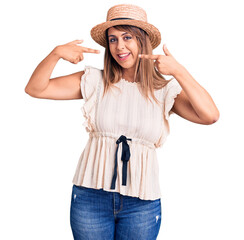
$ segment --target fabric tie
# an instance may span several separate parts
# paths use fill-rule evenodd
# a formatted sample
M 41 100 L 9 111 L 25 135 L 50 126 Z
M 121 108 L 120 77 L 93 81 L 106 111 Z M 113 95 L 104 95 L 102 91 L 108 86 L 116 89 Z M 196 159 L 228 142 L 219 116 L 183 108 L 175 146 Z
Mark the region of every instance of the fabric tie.
M 121 160 L 123 161 L 122 176 L 122 185 L 126 186 L 127 172 L 127 162 L 129 161 L 130 157 L 130 149 L 128 144 L 127 141 L 128 140 L 132 141 L 133 140 L 125 137 L 127 136 L 121 135 L 117 141 L 116 140 L 117 147 L 115 155 L 115 162 L 114 173 L 111 186 L 111 189 L 115 189 L 115 184 L 117 176 L 117 154 L 119 145 L 122 141 L 122 149 Z

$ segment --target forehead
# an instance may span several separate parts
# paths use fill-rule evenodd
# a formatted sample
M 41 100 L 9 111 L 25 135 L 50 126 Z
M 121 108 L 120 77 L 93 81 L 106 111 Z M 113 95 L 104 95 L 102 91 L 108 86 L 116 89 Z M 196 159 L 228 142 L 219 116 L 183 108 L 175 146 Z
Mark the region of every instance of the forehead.
M 126 31 L 122 31 L 118 30 L 113 27 L 110 27 L 108 30 L 108 35 L 118 35 L 119 36 L 125 33 L 126 33 Z

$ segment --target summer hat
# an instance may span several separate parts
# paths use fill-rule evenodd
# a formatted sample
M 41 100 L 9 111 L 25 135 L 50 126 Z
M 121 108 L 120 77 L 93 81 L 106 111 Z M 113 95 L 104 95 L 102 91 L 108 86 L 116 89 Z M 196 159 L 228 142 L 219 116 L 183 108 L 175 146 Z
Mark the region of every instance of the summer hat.
M 149 36 L 152 46 L 153 49 L 157 47 L 160 44 L 161 40 L 161 35 L 159 31 L 156 27 L 151 24 L 147 22 L 147 15 L 145 11 L 145 10 L 138 6 L 130 4 L 120 4 L 112 7 L 108 10 L 106 22 L 97 25 L 91 29 L 91 36 L 95 42 L 96 42 L 101 45 L 101 46 L 106 47 L 106 38 L 105 34 L 107 29 L 116 25 L 130 25 L 138 27 L 144 30 Z

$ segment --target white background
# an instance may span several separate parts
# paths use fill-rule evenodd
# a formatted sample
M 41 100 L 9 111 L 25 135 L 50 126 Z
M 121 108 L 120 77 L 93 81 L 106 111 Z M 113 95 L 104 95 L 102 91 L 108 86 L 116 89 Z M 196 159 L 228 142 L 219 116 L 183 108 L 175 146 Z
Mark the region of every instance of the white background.
M 57 64 L 51 77 L 60 76 L 83 70 L 86 64 L 103 69 L 103 57 L 104 49 L 93 41 L 90 35 L 90 29 L 97 24 L 105 21 L 107 11 L 112 5 L 129 2 L 112 0 L 102 1 L 79 1 L 75 0 L 65 1 L 50 0 L 34 1 L 5 1 L 0 5 L 1 35 L 0 42 L 1 79 L 0 98 L 1 109 L 0 182 L 1 200 L 0 209 L 0 239 L 36 239 L 72 239 L 69 216 L 72 180 L 79 157 L 88 139 L 88 134 L 82 125 L 84 119 L 81 110 L 84 100 L 51 100 L 34 98 L 25 93 L 24 89 L 34 69 L 56 46 L 78 39 L 84 39 L 83 46 L 100 49 L 101 54 L 86 54 L 84 61 L 75 65 L 61 59 Z M 147 11 L 149 21 L 159 29 L 162 35 L 162 43 L 155 49 L 154 54 L 163 54 L 162 47 L 165 42 L 173 55 L 211 95 L 220 112 L 220 120 L 212 125 L 203 125 L 192 123 L 175 114 L 170 117 L 171 133 L 163 147 L 157 150 L 160 167 L 160 180 L 162 195 L 162 221 L 158 239 L 167 240 L 185 239 L 190 240 L 244 240 L 244 198 L 243 185 L 244 181 L 243 126 L 243 56 L 244 52 L 243 21 L 243 11 L 241 1 L 209 0 L 201 1 L 185 0 L 143 1 L 129 1 L 142 7 Z

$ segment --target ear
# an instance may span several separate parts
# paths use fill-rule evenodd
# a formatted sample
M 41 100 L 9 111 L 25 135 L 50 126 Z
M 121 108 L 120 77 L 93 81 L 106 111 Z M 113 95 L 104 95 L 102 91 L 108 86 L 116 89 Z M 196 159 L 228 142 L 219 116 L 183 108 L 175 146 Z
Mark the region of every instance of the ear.
M 172 55 L 169 51 L 166 46 L 166 44 L 163 45 L 163 50 L 166 56 L 172 56 Z

